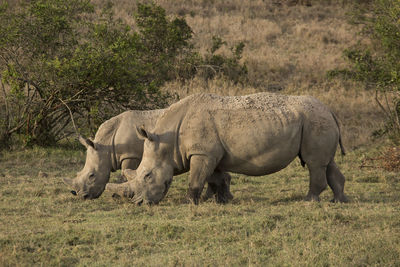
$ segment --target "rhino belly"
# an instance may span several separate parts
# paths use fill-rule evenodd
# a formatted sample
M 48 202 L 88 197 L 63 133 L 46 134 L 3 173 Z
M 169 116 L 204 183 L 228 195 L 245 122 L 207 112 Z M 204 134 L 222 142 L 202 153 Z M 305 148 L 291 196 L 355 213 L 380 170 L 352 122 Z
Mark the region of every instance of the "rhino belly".
M 300 150 L 302 125 L 300 121 L 294 121 L 291 123 L 278 125 L 270 123 L 266 123 L 262 125 L 252 125 L 252 127 L 247 127 L 247 131 L 242 132 L 228 131 L 223 134 L 221 139 L 225 152 L 219 164 L 219 169 L 232 172 L 255 176 L 260 175 L 264 175 L 276 172 L 284 168 L 294 160 L 298 155 Z
M 233 154 L 226 154 L 221 161 L 218 167 L 218 169 L 222 171 L 226 171 L 248 175 L 254 176 L 265 175 L 273 173 L 278 171 L 284 168 L 290 164 L 297 156 L 299 152 L 299 148 L 296 145 L 296 149 L 286 147 L 282 149 L 273 148 L 273 149 L 266 148 L 265 152 L 258 155 L 241 156 L 237 156 Z

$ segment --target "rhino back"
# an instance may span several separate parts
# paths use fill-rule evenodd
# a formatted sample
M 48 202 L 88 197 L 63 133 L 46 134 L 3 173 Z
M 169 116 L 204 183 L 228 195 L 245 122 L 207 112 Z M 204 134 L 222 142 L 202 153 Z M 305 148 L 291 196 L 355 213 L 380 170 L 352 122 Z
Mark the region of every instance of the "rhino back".
M 156 121 L 164 111 L 162 108 L 157 110 L 150 110 L 146 111 L 130 110 L 113 117 L 101 124 L 95 136 L 95 142 L 108 146 L 112 145 L 112 139 L 114 136 L 114 143 L 116 156 L 118 163 L 127 158 L 136 158 L 141 159 L 143 152 L 143 141 L 137 137 L 136 130 L 136 126 L 146 125 L 146 127 L 153 128 Z
M 174 108 L 170 109 L 171 114 L 165 114 L 165 118 L 179 115 L 181 119 L 181 126 L 178 134 L 180 141 L 180 149 L 187 158 L 194 154 L 208 154 L 215 157 L 219 163 L 218 169 L 228 171 L 239 172 L 251 175 L 258 175 L 275 172 L 285 167 L 299 154 L 301 143 L 303 125 L 311 117 L 312 121 L 329 120 L 329 110 L 322 104 L 314 98 L 305 96 L 289 96 L 265 93 L 244 96 L 224 97 L 207 94 L 200 94 L 185 99 Z M 157 127 L 162 123 L 157 123 Z
M 141 159 L 143 152 L 143 145 L 144 141 L 138 138 L 135 127 L 145 125 L 146 128 L 152 129 L 160 115 L 162 114 L 163 110 L 154 110 L 144 111 L 130 110 L 132 111 L 127 111 L 119 115 L 120 117 L 120 122 L 115 137 L 115 146 L 117 157 L 120 161 L 127 158 L 134 158 Z

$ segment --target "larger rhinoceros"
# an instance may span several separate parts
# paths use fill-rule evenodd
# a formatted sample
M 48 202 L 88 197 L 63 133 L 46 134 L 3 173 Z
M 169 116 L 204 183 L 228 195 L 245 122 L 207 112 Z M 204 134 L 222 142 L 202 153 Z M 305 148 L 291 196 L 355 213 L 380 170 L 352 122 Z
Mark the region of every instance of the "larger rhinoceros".
M 133 110 L 124 112 L 112 118 L 101 124 L 97 132 L 93 141 L 89 139 L 79 136 L 79 141 L 87 148 L 86 161 L 83 169 L 77 175 L 75 179 L 64 178 L 64 182 L 75 190 L 71 192 L 77 195 L 84 199 L 92 199 L 100 196 L 108 183 L 111 172 L 121 169 L 123 178 L 134 179 L 135 170 L 138 166 L 142 158 L 144 140 L 138 137 L 136 130 L 136 126 L 145 125 L 150 129 L 154 126 L 156 121 L 164 111 L 162 108 L 158 110 L 141 111 Z M 218 201 L 226 201 L 233 196 L 229 192 L 230 175 L 226 173 L 215 172 L 209 179 L 211 182 L 205 198 L 215 195 Z M 115 184 L 109 184 L 109 190 L 118 193 L 120 187 Z
M 139 135 L 145 138 L 143 158 L 137 170 L 137 176 L 135 180 L 125 184 L 127 191 L 132 191 L 136 203 L 157 203 L 165 196 L 174 173 L 190 171 L 188 194 L 193 202 L 197 204 L 207 177 L 215 171 L 226 171 L 255 176 L 265 175 L 276 172 L 284 168 L 298 156 L 303 166 L 308 165 L 310 177 L 309 191 L 306 200 L 319 200 L 320 193 L 329 185 L 334 193 L 334 201 L 347 202 L 344 192 L 345 179 L 333 159 L 339 143 L 344 155 L 339 126 L 334 114 L 324 105 L 315 98 L 308 96 L 292 96 L 264 93 L 242 96 L 224 97 L 204 93 L 190 96 L 170 106 L 159 119 L 152 131 L 141 126 L 137 130 Z

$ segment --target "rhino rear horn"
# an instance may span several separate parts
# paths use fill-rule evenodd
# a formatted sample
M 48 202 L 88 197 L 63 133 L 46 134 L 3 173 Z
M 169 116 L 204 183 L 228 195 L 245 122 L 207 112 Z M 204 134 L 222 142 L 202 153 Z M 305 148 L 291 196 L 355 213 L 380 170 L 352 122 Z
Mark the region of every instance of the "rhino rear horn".
M 79 142 L 87 148 L 90 146 L 90 147 L 95 148 L 93 141 L 90 140 L 90 139 L 82 137 L 83 136 L 79 135 Z

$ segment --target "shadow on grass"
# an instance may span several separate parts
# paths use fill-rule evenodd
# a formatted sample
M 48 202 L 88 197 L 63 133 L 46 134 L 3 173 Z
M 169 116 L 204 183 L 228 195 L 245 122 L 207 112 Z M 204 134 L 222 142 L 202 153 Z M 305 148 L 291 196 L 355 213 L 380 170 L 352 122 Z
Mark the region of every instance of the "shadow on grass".
M 300 194 L 294 194 L 294 195 L 287 197 L 282 198 L 274 200 L 269 203 L 273 204 L 278 204 L 292 202 L 303 201 L 305 198 L 305 196 Z
M 349 203 L 361 203 L 368 204 L 383 203 L 387 204 L 394 203 L 399 203 L 400 201 L 400 195 L 396 193 L 397 194 L 388 194 L 385 192 L 381 192 L 381 194 L 370 196 L 362 194 L 363 195 L 354 196 L 350 196 L 349 199 Z
M 243 197 L 233 197 L 235 198 L 228 203 L 230 203 L 234 205 L 242 205 L 244 201 L 245 202 L 256 203 L 261 202 L 268 203 L 270 199 L 266 197 L 258 196 L 250 196 L 252 197 L 245 196 L 241 196 Z

